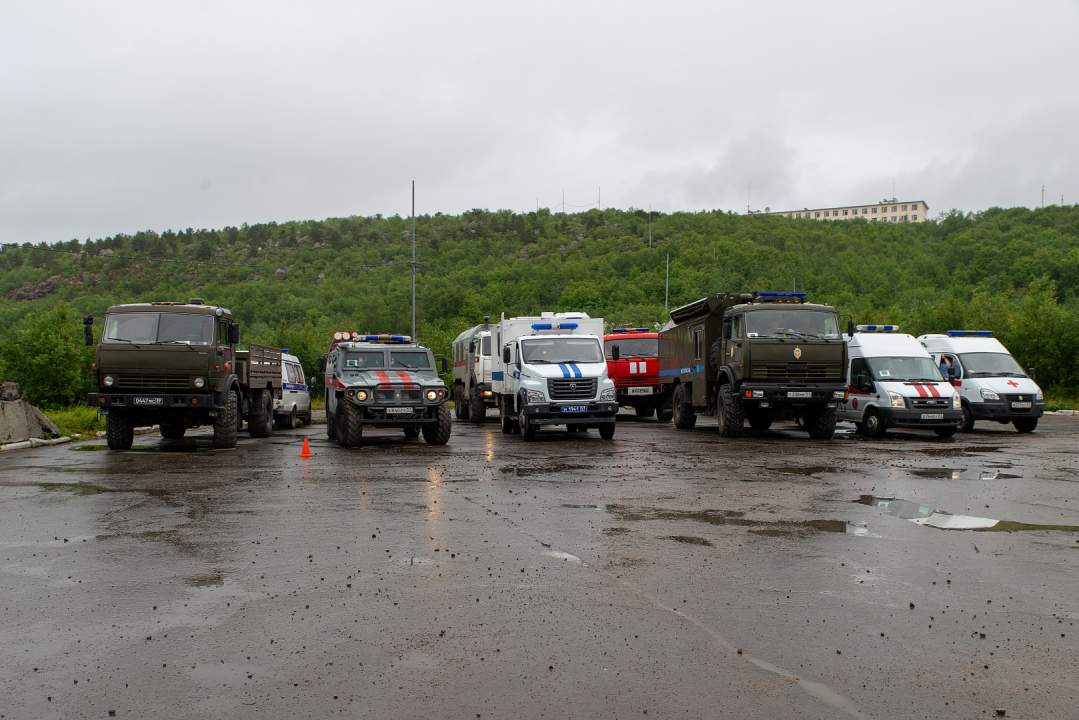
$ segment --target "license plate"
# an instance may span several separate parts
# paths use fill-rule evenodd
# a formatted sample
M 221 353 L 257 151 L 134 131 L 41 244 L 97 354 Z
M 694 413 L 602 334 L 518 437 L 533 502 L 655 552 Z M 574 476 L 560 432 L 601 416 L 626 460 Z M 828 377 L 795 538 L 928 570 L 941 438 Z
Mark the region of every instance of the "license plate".
M 628 389 L 628 394 L 633 395 L 649 395 L 653 394 L 653 389 L 650 387 L 634 387 Z
M 943 420 L 944 418 L 943 413 L 921 413 L 921 420 Z
M 163 405 L 163 397 L 135 397 L 132 404 L 139 405 Z
M 587 406 L 563 406 L 561 409 L 562 412 L 587 412 Z
M 1012 402 L 1010 407 L 1017 409 L 1027 409 L 1032 408 L 1032 402 Z
M 387 414 L 413 414 L 413 408 L 407 407 L 391 407 L 387 408 Z
M 786 393 L 788 398 L 812 398 L 812 392 L 804 391 L 790 391 Z

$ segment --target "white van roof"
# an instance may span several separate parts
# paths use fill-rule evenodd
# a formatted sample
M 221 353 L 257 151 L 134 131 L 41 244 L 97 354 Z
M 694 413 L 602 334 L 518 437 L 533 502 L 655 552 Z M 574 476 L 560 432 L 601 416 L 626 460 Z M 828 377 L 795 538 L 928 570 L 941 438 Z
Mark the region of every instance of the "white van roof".
M 924 346 L 910 334 L 892 333 L 869 333 L 854 333 L 848 342 L 848 349 L 852 357 L 930 357 Z
M 922 345 L 931 353 L 945 352 L 958 353 L 975 352 L 988 353 L 1011 354 L 995 337 L 973 336 L 950 336 L 942 334 L 927 334 L 918 338 Z

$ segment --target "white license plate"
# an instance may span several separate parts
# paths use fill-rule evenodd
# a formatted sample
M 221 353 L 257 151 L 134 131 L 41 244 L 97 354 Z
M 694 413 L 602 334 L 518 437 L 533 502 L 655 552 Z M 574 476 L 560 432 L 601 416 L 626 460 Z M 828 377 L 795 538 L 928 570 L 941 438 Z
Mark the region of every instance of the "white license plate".
M 587 412 L 587 406 L 563 406 L 561 409 L 562 412 Z
M 921 420 L 943 420 L 944 418 L 943 413 L 921 413 Z
M 812 398 L 812 392 L 794 391 L 790 391 L 786 394 L 788 398 Z
M 628 394 L 633 395 L 649 395 L 653 394 L 653 389 L 650 387 L 633 387 L 628 389 Z
M 134 405 L 163 405 L 163 397 L 135 397 L 133 401 Z
M 413 414 L 413 408 L 407 407 L 391 407 L 387 408 L 387 414 Z
M 1012 402 L 1011 407 L 1015 409 L 1028 409 L 1032 408 L 1032 402 Z

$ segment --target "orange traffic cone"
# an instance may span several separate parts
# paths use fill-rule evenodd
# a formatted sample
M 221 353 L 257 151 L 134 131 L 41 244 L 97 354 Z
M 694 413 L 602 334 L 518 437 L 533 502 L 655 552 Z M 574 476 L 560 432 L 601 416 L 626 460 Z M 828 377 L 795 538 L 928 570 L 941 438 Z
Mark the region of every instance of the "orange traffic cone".
M 309 458 L 313 456 L 310 450 L 307 438 L 304 438 L 302 450 L 299 456 L 301 458 Z

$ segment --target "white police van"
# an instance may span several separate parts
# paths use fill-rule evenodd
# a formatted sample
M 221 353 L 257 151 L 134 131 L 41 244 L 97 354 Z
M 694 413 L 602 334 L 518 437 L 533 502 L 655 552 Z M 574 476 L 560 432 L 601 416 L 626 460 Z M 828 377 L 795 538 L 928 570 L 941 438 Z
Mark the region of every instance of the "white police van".
M 1042 391 L 1034 381 L 1034 368 L 1025 372 L 1005 347 L 988 331 L 951 330 L 944 334 L 927 334 L 918 338 L 937 364 L 955 376 L 953 383 L 961 396 L 963 419 L 959 429 L 964 432 L 971 431 L 976 420 L 993 420 L 1003 424 L 1012 423 L 1019 433 L 1033 432 L 1044 412 L 1044 400 Z
M 882 436 L 888 429 L 901 427 L 934 430 L 941 438 L 954 435 L 962 418 L 959 395 L 942 375 L 935 362 L 920 342 L 910 335 L 899 333 L 897 325 L 861 325 L 847 338 L 849 361 L 847 372 L 848 398 L 839 405 L 836 419 L 853 422 L 859 432 L 874 438 Z
M 484 316 L 484 324 L 475 326 L 461 333 L 452 343 L 453 377 L 453 387 L 456 417 L 479 424 L 484 422 L 488 408 L 498 407 L 492 388 L 492 334 L 488 316 Z
M 308 426 L 311 421 L 311 406 L 309 386 L 298 357 L 289 354 L 289 348 L 281 348 L 282 388 L 277 391 L 273 408 L 274 420 L 279 428 L 290 429 L 295 427 L 297 420 Z

